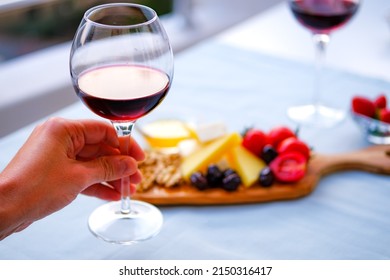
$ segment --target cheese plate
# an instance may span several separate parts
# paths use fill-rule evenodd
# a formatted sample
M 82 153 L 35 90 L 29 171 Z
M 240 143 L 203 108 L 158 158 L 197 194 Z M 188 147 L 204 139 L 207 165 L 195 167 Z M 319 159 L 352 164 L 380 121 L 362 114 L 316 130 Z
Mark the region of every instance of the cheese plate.
M 144 192 L 138 192 L 133 195 L 134 199 L 145 201 L 157 205 L 213 205 L 234 204 L 257 203 L 280 200 L 297 199 L 309 195 L 316 187 L 321 179 L 328 174 L 349 170 L 358 170 L 362 171 L 390 175 L 390 145 L 375 145 L 360 150 L 339 154 L 333 154 L 329 155 L 321 154 L 313 154 L 309 162 L 308 168 L 305 177 L 296 183 L 289 184 L 275 183 L 271 187 L 265 188 L 255 184 L 250 187 L 240 186 L 238 190 L 230 192 L 220 189 L 214 188 L 201 191 L 188 184 L 183 184 L 169 188 L 155 186 Z

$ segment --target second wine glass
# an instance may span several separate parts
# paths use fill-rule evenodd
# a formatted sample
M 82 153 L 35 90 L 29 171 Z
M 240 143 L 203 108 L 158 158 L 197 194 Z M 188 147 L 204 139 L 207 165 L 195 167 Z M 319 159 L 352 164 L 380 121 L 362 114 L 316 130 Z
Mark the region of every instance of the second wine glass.
M 131 132 L 136 120 L 149 113 L 164 99 L 170 87 L 173 75 L 173 57 L 170 43 L 155 11 L 148 7 L 142 5 L 121 3 L 115 3 L 93 7 L 86 12 L 75 35 L 72 46 L 70 58 L 70 66 L 72 81 L 78 96 L 89 109 L 98 115 L 111 121 L 116 129 L 119 136 L 124 137 L 121 148 L 123 153 L 128 153 Z M 151 238 L 159 232 L 163 222 L 163 218 L 159 209 L 152 205 L 144 202 L 130 199 L 130 182 L 128 177 L 122 179 L 121 186 L 122 201 L 108 203 L 96 209 L 89 218 L 89 227 L 93 234 L 107 242 L 123 244 L 129 244 Z
M 344 25 L 355 14 L 358 9 L 359 4 L 359 0 L 288 0 L 289 7 L 297 20 L 305 27 L 311 30 L 316 52 L 316 74 L 313 91 L 312 101 L 308 104 L 288 108 L 287 114 L 291 119 L 300 124 L 318 127 L 330 127 L 340 122 L 345 116 L 345 111 L 339 108 L 334 108 L 323 104 L 322 95 L 321 74 L 325 57 L 326 48 L 330 40 L 330 33 Z

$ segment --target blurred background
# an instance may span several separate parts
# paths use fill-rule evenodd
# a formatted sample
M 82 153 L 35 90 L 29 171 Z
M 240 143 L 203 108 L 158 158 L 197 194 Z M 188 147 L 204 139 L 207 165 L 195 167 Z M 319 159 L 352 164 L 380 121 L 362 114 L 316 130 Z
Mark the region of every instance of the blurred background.
M 83 14 L 91 6 L 118 1 L 86 0 L 0 0 L 0 62 L 53 45 L 71 40 Z M 187 38 L 188 43 L 181 41 L 184 46 L 194 42 L 190 39 L 202 39 L 260 12 L 276 3 L 282 2 L 279 0 L 155 0 L 135 0 L 131 1 L 120 1 L 143 4 L 154 8 L 159 15 L 167 21 L 174 33 L 169 35 L 173 37 L 185 36 L 183 29 L 196 29 L 199 38 Z
M 116 1 L 86 0 L 2 0 L 0 3 L 0 41 L 1 43 L 0 48 L 1 60 L 5 61 L 24 54 L 31 52 L 53 45 L 71 40 L 85 10 L 95 5 L 112 2 Z M 160 15 L 172 13 L 173 0 L 144 0 L 142 1 L 131 1 L 153 7 Z
M 78 101 L 71 85 L 68 66 L 70 43 L 84 12 L 90 7 L 100 4 L 115 2 L 111 0 L 0 0 L 0 138 L 27 125 Z M 147 5 L 155 9 L 160 16 L 169 36 L 175 55 L 189 47 L 234 25 L 252 17 L 283 1 L 284 0 L 136 0 L 130 1 L 123 0 L 119 2 L 129 2 Z

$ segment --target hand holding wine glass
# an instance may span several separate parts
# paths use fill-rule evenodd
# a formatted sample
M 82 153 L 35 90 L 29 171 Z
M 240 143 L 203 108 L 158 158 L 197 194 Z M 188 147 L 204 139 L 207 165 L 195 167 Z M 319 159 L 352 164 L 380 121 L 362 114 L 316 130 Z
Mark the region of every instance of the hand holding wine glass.
M 295 17 L 301 24 L 312 32 L 317 55 L 316 66 L 316 77 L 314 86 L 313 99 L 310 104 L 288 108 L 288 116 L 293 120 L 301 124 L 306 124 L 321 127 L 329 127 L 334 125 L 341 121 L 345 116 L 345 112 L 341 109 L 335 108 L 322 104 L 321 97 L 322 93 L 321 78 L 321 71 L 323 67 L 323 62 L 327 45 L 330 40 L 330 33 L 338 29 L 348 22 L 356 12 L 360 3 L 360 0 L 288 0 L 289 6 Z
M 152 111 L 164 99 L 170 87 L 173 75 L 173 59 L 171 45 L 155 11 L 145 6 L 135 4 L 115 3 L 97 6 L 86 12 L 73 40 L 70 58 L 70 67 L 73 84 L 78 96 L 89 109 L 98 115 L 111 121 L 116 129 L 119 136 L 126 136 L 129 141 L 131 132 L 136 120 Z M 109 203 L 100 207 L 93 212 L 89 220 L 89 228 L 98 237 L 106 241 L 114 243 L 127 244 L 148 239 L 157 234 L 162 226 L 163 219 L 160 211 L 155 207 L 147 203 L 130 199 L 130 183 L 127 177 L 122 179 L 121 192 L 122 196 L 121 202 Z M 123 153 L 128 154 L 128 140 L 126 144 L 121 147 Z

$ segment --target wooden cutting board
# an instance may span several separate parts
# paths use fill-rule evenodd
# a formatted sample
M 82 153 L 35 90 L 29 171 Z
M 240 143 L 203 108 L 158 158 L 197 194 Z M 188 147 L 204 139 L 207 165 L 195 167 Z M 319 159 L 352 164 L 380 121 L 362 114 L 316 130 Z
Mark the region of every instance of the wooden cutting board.
M 232 192 L 228 192 L 222 189 L 212 189 L 201 191 L 190 185 L 182 185 L 177 187 L 171 188 L 154 187 L 146 192 L 133 194 L 133 198 L 139 200 L 145 201 L 157 205 L 212 205 L 233 204 L 256 203 L 270 201 L 294 199 L 308 195 L 313 191 L 322 177 L 332 173 L 348 170 L 358 170 L 375 173 L 385 174 L 390 175 L 390 145 L 376 145 L 357 151 L 341 154 L 328 155 L 318 154 L 314 154 L 310 160 L 305 177 L 298 182 L 293 184 L 286 184 L 276 183 L 270 187 L 266 188 L 255 185 L 249 188 L 241 187 L 236 191 Z

